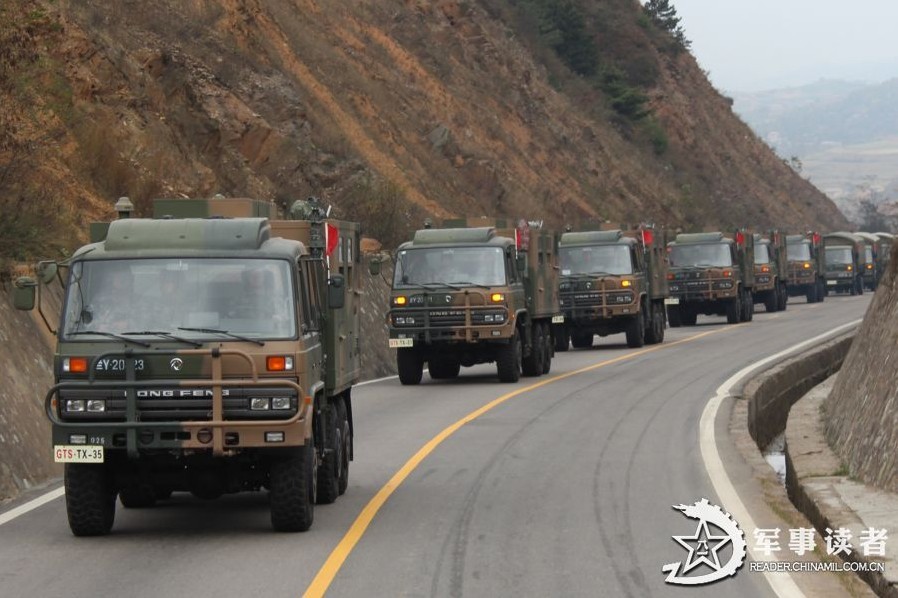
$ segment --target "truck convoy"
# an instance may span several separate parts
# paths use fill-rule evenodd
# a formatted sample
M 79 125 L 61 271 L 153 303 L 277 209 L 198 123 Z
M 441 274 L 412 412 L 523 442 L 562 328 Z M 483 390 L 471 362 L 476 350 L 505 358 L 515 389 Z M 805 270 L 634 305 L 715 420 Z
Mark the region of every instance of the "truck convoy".
M 565 322 L 554 325 L 555 350 L 567 352 L 570 342 L 576 348 L 592 347 L 594 335 L 604 336 L 624 332 L 629 348 L 662 342 L 666 325 L 665 300 L 668 296 L 667 265 L 664 240 L 660 230 L 645 229 L 624 231 L 616 229 L 610 230 L 563 233 L 560 240 L 559 257 L 561 276 L 559 291 Z
M 554 349 L 551 324 L 563 321 L 558 299 L 557 238 L 538 223 L 520 222 L 512 228 L 503 220 L 489 219 L 447 220 L 442 228 L 427 228 L 417 231 L 412 240 L 401 245 L 397 250 L 388 316 L 389 346 L 397 349 L 397 365 L 400 382 L 404 385 L 420 384 L 425 362 L 432 380 L 450 379 L 458 376 L 461 366 L 495 362 L 500 382 L 516 382 L 521 375 L 538 376 L 549 372 Z
M 786 286 L 789 296 L 805 296 L 808 303 L 822 302 L 826 293 L 825 276 L 825 254 L 823 250 L 822 236 L 816 232 L 809 232 L 805 234 L 790 235 L 786 237 L 788 269 L 788 276 Z
M 866 264 L 864 243 L 861 238 L 852 233 L 846 232 L 835 232 L 824 235 L 826 291 L 847 292 L 851 295 L 858 295 L 863 294 L 864 290 L 863 272 Z
M 765 236 L 758 234 L 754 234 L 754 265 L 755 285 L 752 291 L 753 304 L 763 303 L 767 312 L 774 312 L 786 309 L 788 294 L 787 289 L 788 271 L 786 248 L 786 238 L 778 231 L 771 231 Z
M 268 220 L 271 204 L 247 199 L 157 201 L 157 219 L 129 219 L 129 202 L 119 201 L 121 219 L 92 227 L 92 243 L 77 250 L 66 265 L 68 272 L 54 364 L 55 383 L 46 396 L 46 413 L 51 421 L 55 460 L 65 463 L 65 493 L 69 527 L 76 536 L 103 535 L 113 527 L 117 497 L 126 508 L 147 507 L 179 490 L 210 499 L 228 493 L 269 489 L 271 525 L 278 531 L 304 531 L 312 525 L 314 503 L 330 503 L 346 491 L 353 448 L 351 389 L 360 376 L 358 223 L 327 219 L 315 202 L 295 203 L 290 220 Z M 40 286 L 62 274 L 55 262 L 39 264 L 39 282 L 29 278 L 17 280 L 16 306 L 26 310 L 40 304 Z
M 713 315 L 725 315 L 728 323 L 749 322 L 753 317 L 753 302 L 751 294 L 755 285 L 754 268 L 754 236 L 750 233 L 738 231 L 729 236 L 721 232 L 699 233 L 681 233 L 667 246 L 670 269 L 668 276 L 670 297 L 667 301 L 669 322 L 672 327 L 696 324 L 698 314 Z

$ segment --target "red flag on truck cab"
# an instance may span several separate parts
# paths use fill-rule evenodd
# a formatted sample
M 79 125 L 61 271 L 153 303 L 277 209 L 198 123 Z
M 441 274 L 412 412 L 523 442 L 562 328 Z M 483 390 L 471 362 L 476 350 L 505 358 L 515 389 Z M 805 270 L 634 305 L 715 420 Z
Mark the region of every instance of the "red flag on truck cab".
M 339 241 L 339 232 L 337 228 L 329 223 L 325 223 L 325 242 L 326 246 L 325 251 L 325 255 L 328 256 L 334 251 Z

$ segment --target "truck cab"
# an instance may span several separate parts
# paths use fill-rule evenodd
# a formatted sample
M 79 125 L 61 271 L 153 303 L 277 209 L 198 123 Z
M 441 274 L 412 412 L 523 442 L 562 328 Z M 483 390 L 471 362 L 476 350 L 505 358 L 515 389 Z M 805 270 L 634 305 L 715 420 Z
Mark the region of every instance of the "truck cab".
M 516 228 L 502 228 L 504 221 L 490 221 L 494 226 L 427 228 L 417 231 L 413 239 L 397 248 L 388 319 L 390 346 L 397 349 L 397 366 L 401 384 L 420 384 L 425 362 L 432 380 L 454 379 L 462 368 L 495 361 L 500 382 L 514 382 L 522 375 L 537 376 L 549 372 L 553 352 L 551 320 L 562 317 L 557 297 L 556 249 L 554 235 L 522 223 Z
M 576 348 L 591 347 L 595 336 L 625 333 L 628 346 L 635 347 L 662 342 L 666 325 L 664 299 L 668 296 L 664 247 L 661 232 L 649 229 L 625 231 L 613 229 L 599 231 L 567 232 L 561 236 L 559 248 L 561 275 L 559 286 L 561 305 L 564 312 L 564 323 L 554 325 L 556 351 L 567 351 L 570 342 Z
M 233 216 L 261 207 L 255 200 L 173 200 L 164 205 L 164 217 L 148 219 L 125 218 L 91 227 L 94 242 L 77 250 L 69 261 L 54 364 L 56 383 L 46 395 L 46 412 L 51 422 L 55 461 L 64 463 L 69 524 L 74 535 L 103 535 L 113 526 L 116 497 L 127 508 L 148 507 L 180 490 L 208 500 L 226 493 L 269 489 L 272 527 L 282 531 L 304 531 L 312 524 L 314 503 L 332 502 L 346 490 L 352 449 L 351 387 L 360 377 L 357 304 L 352 296 L 359 283 L 346 253 L 325 255 L 328 229 L 344 247 L 358 242 L 358 224 L 324 220 L 321 212 L 306 221 L 274 221 L 265 217 Z M 25 297 L 18 306 L 32 308 L 36 282 L 25 280 L 17 283 Z M 185 212 L 207 217 L 182 217 Z
M 695 325 L 698 314 L 713 315 L 725 315 L 728 323 L 748 322 L 753 318 L 753 301 L 751 295 L 754 284 L 754 268 L 753 235 L 742 231 L 729 235 L 720 232 L 700 233 L 680 233 L 668 246 L 670 300 L 668 304 L 668 318 L 672 326 Z

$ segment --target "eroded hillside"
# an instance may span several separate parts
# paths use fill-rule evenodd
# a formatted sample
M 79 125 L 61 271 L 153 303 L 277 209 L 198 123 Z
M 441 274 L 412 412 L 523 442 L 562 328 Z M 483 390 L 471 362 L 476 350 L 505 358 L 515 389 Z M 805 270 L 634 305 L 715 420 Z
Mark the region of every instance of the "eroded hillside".
M 117 196 L 129 195 L 143 205 L 152 196 L 244 195 L 281 201 L 314 193 L 325 197 L 346 215 L 353 214 L 377 237 L 396 236 L 424 216 L 491 214 L 543 218 L 554 224 L 592 218 L 646 220 L 680 226 L 733 225 L 835 228 L 846 224 L 832 203 L 780 161 L 731 111 L 729 101 L 712 89 L 690 54 L 657 47 L 660 33 L 640 22 L 641 8 L 629 0 L 583 3 L 603 60 L 649 76 L 644 89 L 663 143 L 646 143 L 638 127 L 614 113 L 604 92 L 563 71 L 500 10 L 509 2 L 415 1 L 211 0 L 136 2 L 12 0 L 4 6 L 3 111 L 2 164 L 20 176 L 0 178 L 5 195 L 19 197 L 19 210 L 38 233 L 51 226 L 60 230 L 52 238 L 61 245 L 87 220 L 104 214 Z M 3 255 L 34 255 L 41 245 L 32 242 L 27 252 L 20 243 Z M 626 64 L 630 49 L 639 54 L 639 64 Z

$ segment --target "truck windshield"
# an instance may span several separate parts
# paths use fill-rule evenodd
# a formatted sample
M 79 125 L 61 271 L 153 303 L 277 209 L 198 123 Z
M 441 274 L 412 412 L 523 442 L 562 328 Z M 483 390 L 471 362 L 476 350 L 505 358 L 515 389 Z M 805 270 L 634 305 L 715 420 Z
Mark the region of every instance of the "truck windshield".
M 850 247 L 826 247 L 825 252 L 826 264 L 850 265 L 853 264 L 852 253 Z
M 729 244 L 723 243 L 704 243 L 702 244 L 680 245 L 673 245 L 669 255 L 670 265 L 676 267 L 727 267 L 732 266 L 732 258 Z
M 296 314 L 290 264 L 285 260 L 262 259 L 188 259 L 168 258 L 82 261 L 72 264 L 61 328 L 64 339 L 93 340 L 101 338 L 103 333 L 174 332 L 181 338 L 221 340 L 221 335 L 205 331 L 211 329 L 226 331 L 250 339 L 283 339 L 296 337 Z M 203 329 L 204 331 L 188 331 L 183 328 Z
M 562 275 L 590 274 L 592 273 L 618 275 L 632 274 L 634 270 L 629 245 L 597 245 L 591 246 L 561 247 L 559 254 Z
M 865 246 L 865 257 L 866 263 L 873 263 L 873 256 L 872 247 L 870 246 Z
M 791 261 L 808 261 L 811 259 L 810 250 L 810 245 L 805 242 L 800 243 L 790 244 L 787 245 L 787 259 Z
M 769 246 L 765 243 L 760 243 L 755 245 L 754 254 L 754 263 L 759 265 L 768 264 L 771 262 L 769 251 Z
M 395 288 L 448 284 L 495 286 L 502 286 L 506 284 L 504 253 L 500 247 L 441 247 L 403 250 L 398 253 L 393 284 Z

